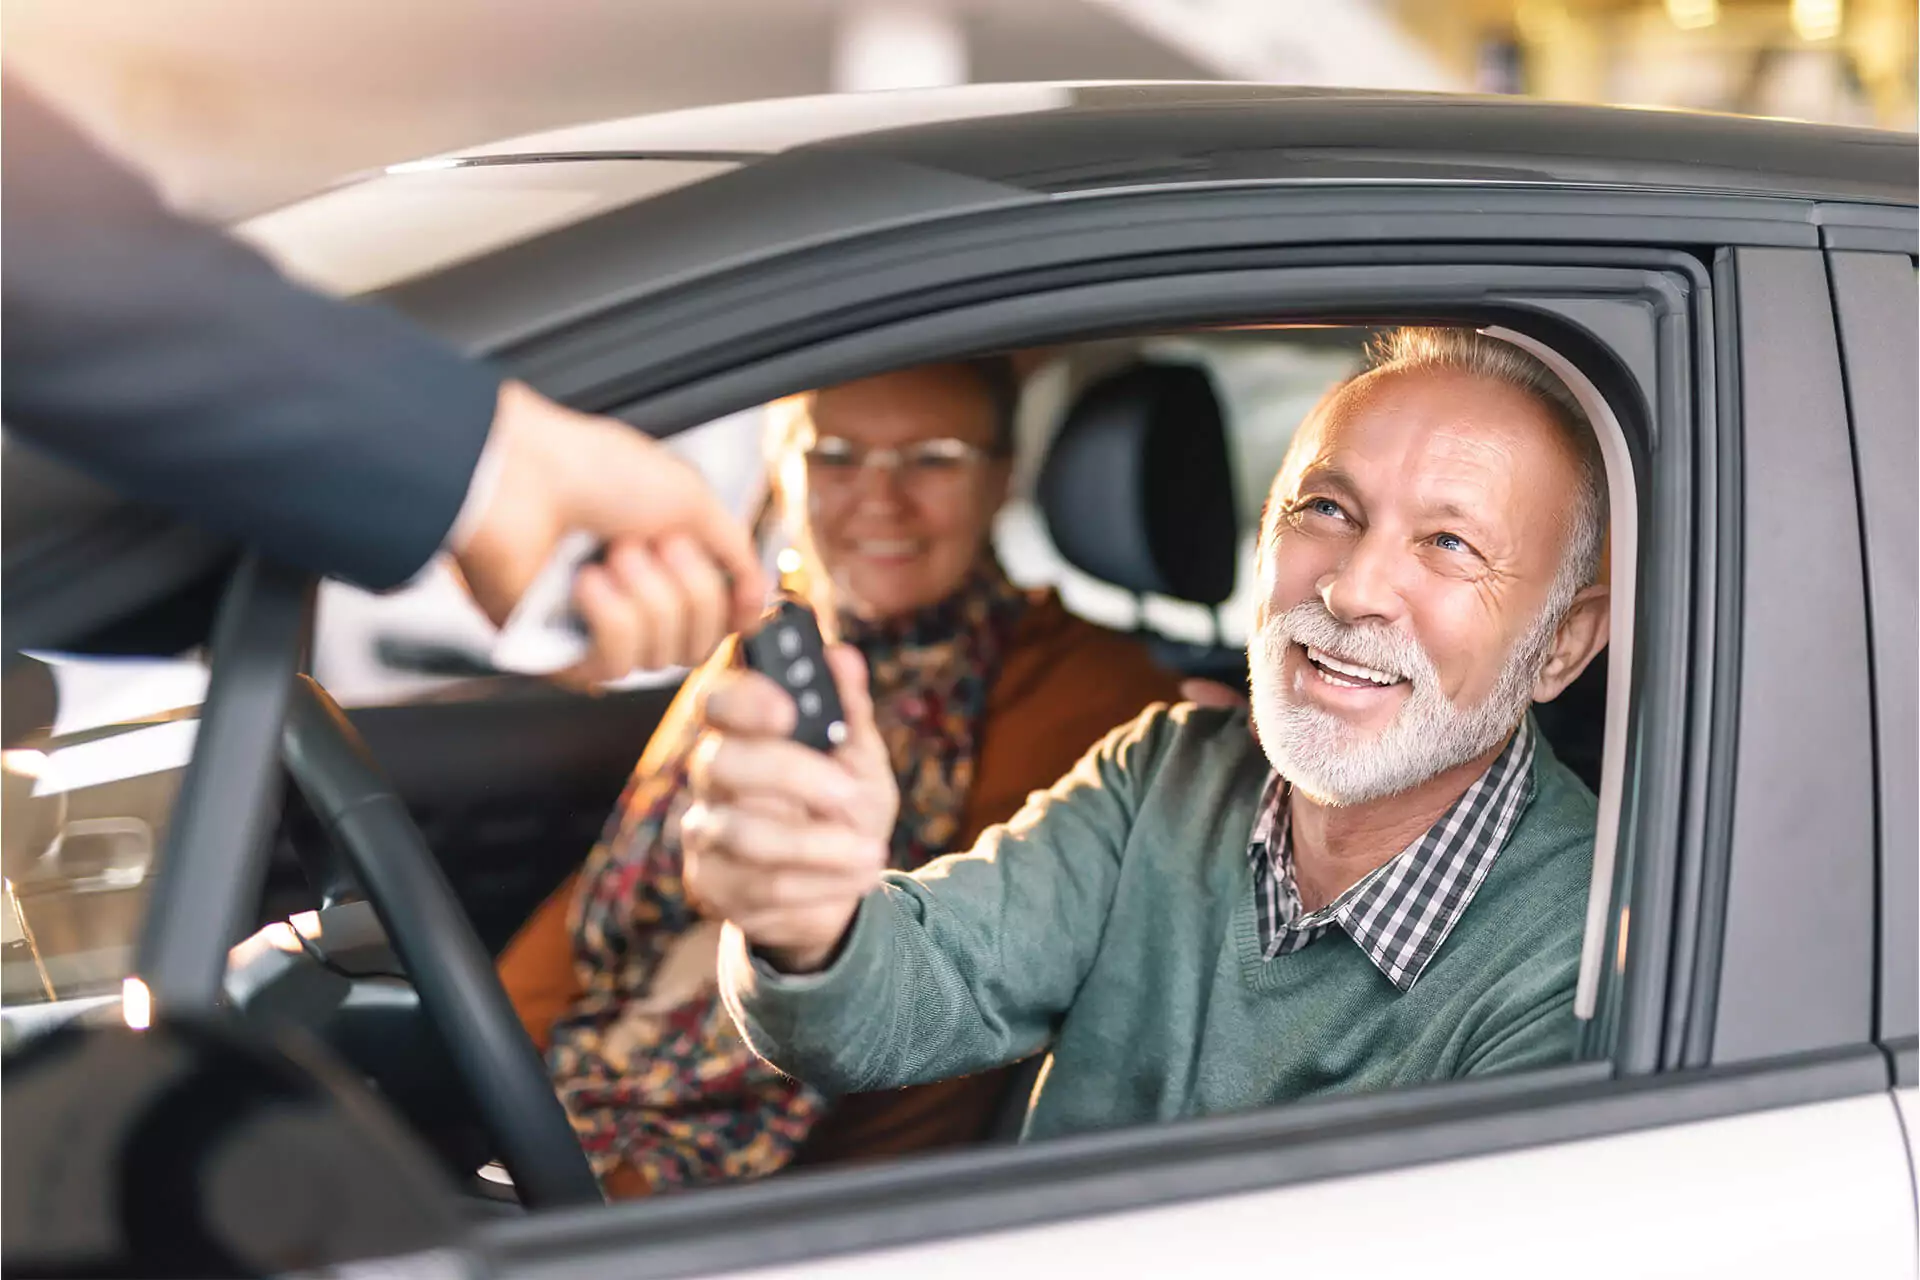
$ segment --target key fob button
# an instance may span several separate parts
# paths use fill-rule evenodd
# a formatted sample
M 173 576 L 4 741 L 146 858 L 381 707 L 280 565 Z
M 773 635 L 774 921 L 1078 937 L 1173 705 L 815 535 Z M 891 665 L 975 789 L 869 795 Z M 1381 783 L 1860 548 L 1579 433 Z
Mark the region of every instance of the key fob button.
M 776 637 L 776 643 L 781 654 L 786 657 L 793 657 L 801 651 L 802 641 L 797 631 L 790 627 L 783 627 L 778 630 Z
M 808 658 L 802 657 L 792 663 L 787 672 L 787 681 L 790 687 L 798 688 L 811 683 L 815 673 L 815 666 Z
M 818 692 L 810 687 L 801 691 L 798 698 L 798 708 L 802 716 L 811 718 L 820 714 L 822 710 L 822 701 Z

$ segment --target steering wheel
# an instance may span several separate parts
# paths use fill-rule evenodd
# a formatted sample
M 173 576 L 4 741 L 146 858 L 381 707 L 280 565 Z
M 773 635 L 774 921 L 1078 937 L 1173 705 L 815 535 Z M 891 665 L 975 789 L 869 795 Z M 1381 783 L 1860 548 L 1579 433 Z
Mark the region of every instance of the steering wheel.
M 540 1208 L 604 1203 L 602 1194 L 542 1062 L 508 1000 L 490 958 L 414 821 L 342 710 L 316 682 L 298 676 L 283 731 L 282 752 L 287 769 L 362 884 L 414 986 L 429 1021 L 440 1036 L 478 1108 L 481 1120 L 526 1206 Z

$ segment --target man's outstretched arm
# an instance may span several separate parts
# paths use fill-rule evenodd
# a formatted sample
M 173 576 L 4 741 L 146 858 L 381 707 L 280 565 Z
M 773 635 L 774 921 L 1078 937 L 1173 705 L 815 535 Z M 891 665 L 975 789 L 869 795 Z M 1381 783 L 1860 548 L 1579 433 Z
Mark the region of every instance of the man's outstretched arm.
M 402 583 L 445 545 L 479 605 L 501 622 L 567 531 L 580 530 L 610 544 L 605 563 L 581 573 L 574 599 L 592 635 L 592 655 L 568 676 L 579 684 L 614 678 L 635 668 L 695 664 L 758 611 L 764 579 L 747 534 L 693 469 L 626 424 L 569 410 L 449 349 L 392 312 L 328 298 L 289 281 L 252 249 L 165 208 L 151 188 L 10 78 L 3 80 L 5 276 L 0 276 L 0 324 L 5 328 L 0 408 L 10 432 L 130 496 L 255 547 L 275 559 L 378 589 Z M 484 448 L 489 478 L 474 479 Z
M 707 909 L 728 919 L 719 968 L 723 996 L 747 1040 L 763 1057 L 809 1084 L 833 1093 L 892 1087 L 966 1074 L 1022 1058 L 1045 1045 L 1093 963 L 1115 893 L 1139 788 L 1160 720 L 1152 713 L 1108 735 L 1062 780 L 966 854 L 939 859 L 912 875 L 882 874 L 898 793 L 872 714 L 864 667 L 854 651 L 837 647 L 830 655 L 851 734 L 831 757 L 784 739 L 793 713 L 787 695 L 757 673 L 733 672 L 707 696 L 708 736 L 692 757 L 692 804 L 681 825 L 689 890 Z
M 391 313 L 318 295 L 288 280 L 251 248 L 167 209 L 145 182 L 9 76 L 0 82 L 0 128 L 4 134 L 4 275 L 0 277 L 0 324 L 4 331 L 3 410 L 9 431 L 134 498 L 172 511 L 296 564 L 379 589 L 405 581 L 438 549 L 459 511 L 494 416 L 501 380 Z

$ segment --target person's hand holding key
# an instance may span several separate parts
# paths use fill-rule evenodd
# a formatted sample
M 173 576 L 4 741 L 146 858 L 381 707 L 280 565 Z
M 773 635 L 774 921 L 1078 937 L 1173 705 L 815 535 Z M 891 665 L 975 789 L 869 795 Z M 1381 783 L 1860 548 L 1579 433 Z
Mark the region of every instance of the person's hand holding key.
M 718 675 L 703 702 L 703 738 L 690 759 L 690 806 L 681 821 L 685 881 L 691 896 L 730 922 L 777 968 L 796 973 L 816 971 L 830 962 L 862 898 L 875 887 L 886 864 L 900 797 L 887 751 L 876 727 L 864 661 L 852 647 L 835 645 L 826 653 L 848 726 L 844 742 L 828 754 L 792 740 L 798 713 L 793 699 L 777 682 L 756 671 L 728 671 Z

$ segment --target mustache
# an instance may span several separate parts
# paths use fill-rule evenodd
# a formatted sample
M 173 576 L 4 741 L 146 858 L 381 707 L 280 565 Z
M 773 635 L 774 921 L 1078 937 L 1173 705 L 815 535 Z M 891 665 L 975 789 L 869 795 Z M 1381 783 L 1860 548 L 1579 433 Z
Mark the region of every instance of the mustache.
M 1273 647 L 1275 659 L 1286 641 L 1319 650 L 1346 661 L 1407 678 L 1416 689 L 1433 686 L 1438 677 L 1436 666 L 1415 637 L 1388 626 L 1354 626 L 1340 622 L 1317 600 L 1308 600 L 1267 619 L 1261 629 L 1264 640 Z

